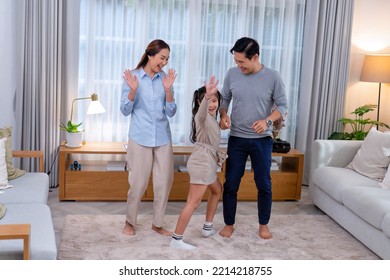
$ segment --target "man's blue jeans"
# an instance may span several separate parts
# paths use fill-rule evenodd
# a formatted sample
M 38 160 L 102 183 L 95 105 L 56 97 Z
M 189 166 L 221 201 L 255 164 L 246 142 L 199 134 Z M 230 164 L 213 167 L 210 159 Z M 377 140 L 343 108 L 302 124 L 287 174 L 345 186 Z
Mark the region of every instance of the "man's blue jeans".
M 259 224 L 263 225 L 268 224 L 270 218 L 272 203 L 272 186 L 270 174 L 270 170 L 272 158 L 272 145 L 273 141 L 271 137 L 258 138 L 252 139 L 230 136 L 228 142 L 226 168 L 224 188 L 223 193 L 223 209 L 224 221 L 226 225 L 231 225 L 235 224 L 235 218 L 237 206 L 237 194 L 242 177 L 245 171 L 245 167 L 248 156 L 250 157 L 252 166 L 254 173 L 254 178 L 258 191 L 257 203 L 258 205 L 258 216 Z

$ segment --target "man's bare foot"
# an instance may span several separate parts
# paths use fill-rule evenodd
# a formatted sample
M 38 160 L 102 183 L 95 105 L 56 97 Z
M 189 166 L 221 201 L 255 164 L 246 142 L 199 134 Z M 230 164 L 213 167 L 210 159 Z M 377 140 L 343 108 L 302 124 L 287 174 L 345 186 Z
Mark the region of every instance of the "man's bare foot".
M 130 235 L 135 235 L 135 230 L 133 226 L 129 223 L 126 220 L 125 226 L 122 231 L 123 234 Z
M 225 227 L 218 233 L 223 237 L 228 238 L 232 238 L 231 237 L 234 231 L 234 225 L 225 225 Z
M 260 223 L 259 228 L 259 234 L 260 238 L 265 239 L 271 239 L 272 237 L 272 235 L 270 231 L 269 230 L 267 225 L 261 225 Z
M 158 233 L 161 234 L 165 236 L 171 236 L 172 234 L 172 232 L 167 230 L 162 227 L 158 227 L 154 225 L 152 225 L 152 229 Z

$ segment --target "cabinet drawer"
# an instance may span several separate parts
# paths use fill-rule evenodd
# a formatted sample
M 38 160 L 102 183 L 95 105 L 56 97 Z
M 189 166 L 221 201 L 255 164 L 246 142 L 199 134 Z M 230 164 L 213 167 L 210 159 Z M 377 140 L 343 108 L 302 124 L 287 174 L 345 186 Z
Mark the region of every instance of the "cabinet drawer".
M 107 172 L 93 171 L 65 171 L 65 182 L 66 186 L 65 193 L 65 198 L 72 200 L 103 200 L 122 201 L 127 199 L 127 193 L 129 188 L 128 179 L 128 172 L 124 171 L 111 171 Z
M 273 196 L 272 196 L 274 201 L 281 200 L 295 200 L 300 198 L 301 189 L 297 190 L 297 181 L 298 175 L 297 173 L 289 172 L 271 171 L 272 188 Z M 257 188 L 253 176 L 253 172 L 246 172 L 242 178 L 238 194 L 238 199 L 240 200 L 257 201 Z

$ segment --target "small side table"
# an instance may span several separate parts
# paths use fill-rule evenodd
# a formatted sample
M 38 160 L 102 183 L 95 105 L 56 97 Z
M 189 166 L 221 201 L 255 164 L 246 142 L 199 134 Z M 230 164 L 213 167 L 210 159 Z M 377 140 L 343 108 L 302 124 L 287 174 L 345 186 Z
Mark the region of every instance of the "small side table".
M 23 259 L 26 260 L 30 259 L 30 239 L 31 225 L 29 224 L 3 224 L 1 225 L 0 226 L 0 240 L 17 239 L 23 239 L 24 246 L 23 247 Z

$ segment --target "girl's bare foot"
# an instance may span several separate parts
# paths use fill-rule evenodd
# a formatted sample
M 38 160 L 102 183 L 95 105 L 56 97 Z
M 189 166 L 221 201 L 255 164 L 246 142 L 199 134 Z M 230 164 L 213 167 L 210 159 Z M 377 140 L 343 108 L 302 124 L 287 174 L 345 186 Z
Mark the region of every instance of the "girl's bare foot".
M 126 220 L 125 226 L 122 231 L 123 234 L 130 235 L 135 235 L 135 230 L 133 226 L 129 223 Z
M 162 227 L 158 227 L 154 225 L 152 225 L 152 229 L 158 233 L 163 235 L 166 236 L 171 236 L 172 234 L 173 233 L 167 230 Z
M 218 233 L 222 236 L 226 238 L 231 238 L 232 235 L 234 231 L 234 225 L 225 225 L 225 227 Z
M 272 237 L 272 235 L 270 231 L 269 230 L 267 225 L 261 225 L 260 223 L 259 230 L 259 234 L 260 238 L 265 239 L 271 239 Z

